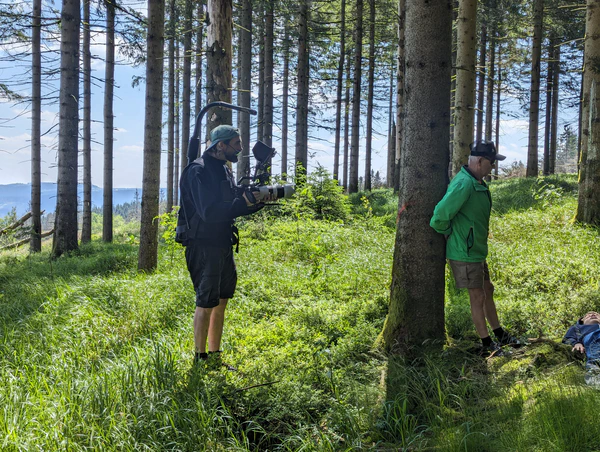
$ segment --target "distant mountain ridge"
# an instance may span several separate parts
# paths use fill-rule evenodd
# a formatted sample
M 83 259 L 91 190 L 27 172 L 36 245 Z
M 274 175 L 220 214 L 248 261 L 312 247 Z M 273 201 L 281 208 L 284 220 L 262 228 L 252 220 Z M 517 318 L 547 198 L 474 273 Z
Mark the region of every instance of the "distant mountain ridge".
M 17 216 L 21 216 L 30 210 L 31 188 L 31 184 L 16 184 L 0 185 L 0 217 L 4 217 L 16 206 Z M 47 214 L 55 211 L 56 205 L 57 183 L 41 183 L 41 208 Z M 113 206 L 121 204 L 134 202 L 137 190 L 140 201 L 142 190 L 134 188 L 115 188 L 113 191 Z M 92 186 L 92 208 L 97 207 L 101 207 L 103 203 L 103 189 L 96 186 Z M 83 184 L 78 184 L 78 201 L 80 210 L 83 198 Z M 164 189 L 160 190 L 164 195 Z

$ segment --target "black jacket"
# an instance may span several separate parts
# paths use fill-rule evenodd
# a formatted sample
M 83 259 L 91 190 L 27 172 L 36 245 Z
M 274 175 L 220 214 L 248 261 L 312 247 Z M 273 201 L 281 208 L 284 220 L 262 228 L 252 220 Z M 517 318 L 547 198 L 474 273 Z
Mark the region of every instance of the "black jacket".
M 217 247 L 228 247 L 232 245 L 234 219 L 239 216 L 248 215 L 258 209 L 248 207 L 237 188 L 231 171 L 224 162 L 204 153 L 202 157 L 192 162 L 183 170 L 180 181 L 180 191 L 181 195 L 176 240 L 185 246 L 193 242 L 198 242 Z

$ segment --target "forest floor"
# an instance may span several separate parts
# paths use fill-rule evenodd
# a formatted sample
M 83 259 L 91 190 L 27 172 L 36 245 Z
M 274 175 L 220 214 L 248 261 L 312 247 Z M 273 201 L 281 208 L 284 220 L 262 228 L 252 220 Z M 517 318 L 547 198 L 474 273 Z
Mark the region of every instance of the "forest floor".
M 493 209 L 489 262 L 501 323 L 528 343 L 520 349 L 506 349 L 504 355 L 484 360 L 469 351 L 477 341 L 471 322 L 467 294 L 455 289 L 447 272 L 446 320 L 447 342 L 442 348 L 410 361 L 386 355 L 373 347 L 386 317 L 394 241 L 395 197 L 386 189 L 350 196 L 351 214 L 346 199 L 322 190 L 331 205 L 315 205 L 319 197 L 305 196 L 305 202 L 261 212 L 256 218 L 242 221 L 240 252 L 236 255 L 239 277 L 237 294 L 228 307 L 222 358 L 239 369 L 236 373 L 212 366 L 193 366 L 192 316 L 194 295 L 181 249 L 167 232 L 162 239 L 157 272 L 138 274 L 136 225 L 116 221 L 115 244 L 103 244 L 99 238 L 73 254 L 51 261 L 48 248 L 36 256 L 23 250 L 0 253 L 0 451 L 60 450 L 126 451 L 131 450 L 257 450 L 316 451 L 353 450 L 584 451 L 600 450 L 600 427 L 595 414 L 600 403 L 600 390 L 585 385 L 583 365 L 560 340 L 566 329 L 588 310 L 600 310 L 600 242 L 598 229 L 572 224 L 576 203 L 576 180 L 569 176 L 532 179 L 512 179 L 492 183 Z M 324 208 L 339 218 L 322 221 Z

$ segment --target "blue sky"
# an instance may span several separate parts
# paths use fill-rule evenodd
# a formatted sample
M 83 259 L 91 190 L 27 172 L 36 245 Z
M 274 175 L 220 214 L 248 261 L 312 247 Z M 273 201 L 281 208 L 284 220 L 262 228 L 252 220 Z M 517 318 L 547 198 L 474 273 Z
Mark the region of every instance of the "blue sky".
M 144 83 L 136 87 L 131 87 L 132 77 L 144 75 L 144 67 L 135 68 L 126 64 L 116 66 L 115 76 L 116 84 L 114 106 L 115 141 L 114 146 L 114 187 L 141 187 L 142 179 L 144 112 Z M 0 99 L 0 184 L 25 183 L 30 182 L 30 144 L 31 122 L 28 105 L 15 105 Z M 524 117 L 520 119 L 501 119 L 499 152 L 507 156 L 505 166 L 516 160 L 526 161 L 528 119 Z M 43 105 L 42 131 L 53 130 L 42 138 L 42 182 L 56 182 L 56 151 L 57 138 L 56 129 L 51 127 L 58 122 L 57 105 Z M 101 82 L 99 86 L 93 87 L 92 106 L 92 134 L 95 141 L 92 145 L 92 184 L 102 186 L 103 181 L 103 135 L 102 122 L 103 98 Z M 309 141 L 309 150 L 314 156 L 309 163 L 309 169 L 319 164 L 332 171 L 333 163 L 333 136 L 323 131 L 312 131 L 319 139 Z M 373 144 L 373 155 L 372 168 L 385 178 L 387 157 L 387 137 L 375 137 Z M 93 76 L 103 78 L 104 36 L 99 32 L 93 39 L 92 53 L 99 58 L 93 60 Z M 30 63 L 26 60 L 16 65 L 3 61 L 0 65 L 0 80 L 10 79 L 26 72 Z M 166 155 L 164 151 L 161 163 L 161 180 L 164 187 L 166 179 Z M 516 111 L 517 105 L 504 98 L 502 102 L 504 111 Z M 359 176 L 364 174 L 364 139 L 361 145 L 361 160 L 359 168 Z M 290 156 L 294 154 L 294 132 L 290 129 L 290 141 L 288 145 Z M 280 173 L 280 156 L 275 156 L 273 174 Z M 385 134 L 388 124 L 376 123 L 375 127 Z M 561 123 L 574 120 L 574 113 L 561 118 Z M 273 145 L 279 150 L 282 145 L 275 136 Z M 163 149 L 166 149 L 166 129 L 163 129 Z M 21 87 L 23 95 L 29 95 L 29 87 Z M 325 111 L 324 115 L 333 115 L 333 111 Z M 290 125 L 294 122 L 290 113 Z M 166 109 L 162 112 L 166 119 Z M 559 123 L 559 133 L 563 129 Z M 276 126 L 274 134 L 279 134 Z

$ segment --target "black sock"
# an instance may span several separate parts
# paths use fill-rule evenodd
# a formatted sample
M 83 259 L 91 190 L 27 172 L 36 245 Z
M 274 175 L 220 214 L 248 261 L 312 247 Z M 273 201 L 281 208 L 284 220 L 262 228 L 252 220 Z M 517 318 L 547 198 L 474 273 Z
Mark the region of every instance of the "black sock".
M 481 338 L 481 343 L 482 341 L 483 346 L 490 346 L 492 343 L 492 338 L 491 340 L 490 336 L 488 336 L 484 338 Z
M 505 332 L 502 327 L 497 327 L 499 328 L 494 329 L 493 332 L 496 337 L 496 338 L 501 339 L 505 334 Z

